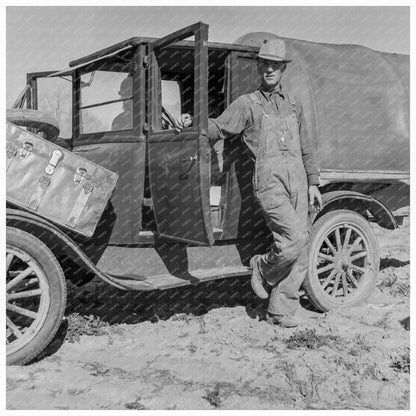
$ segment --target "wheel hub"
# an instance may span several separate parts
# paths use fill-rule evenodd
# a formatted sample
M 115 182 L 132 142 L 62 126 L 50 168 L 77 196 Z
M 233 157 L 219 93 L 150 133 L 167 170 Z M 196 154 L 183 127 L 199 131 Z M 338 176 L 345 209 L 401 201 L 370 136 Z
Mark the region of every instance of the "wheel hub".
M 335 259 L 335 268 L 339 270 L 340 271 L 347 271 L 349 267 L 351 262 L 350 259 L 350 254 L 347 252 L 342 252 L 336 256 Z
M 347 271 L 350 264 L 350 258 L 349 253 L 343 253 L 341 257 L 341 268 L 345 271 Z

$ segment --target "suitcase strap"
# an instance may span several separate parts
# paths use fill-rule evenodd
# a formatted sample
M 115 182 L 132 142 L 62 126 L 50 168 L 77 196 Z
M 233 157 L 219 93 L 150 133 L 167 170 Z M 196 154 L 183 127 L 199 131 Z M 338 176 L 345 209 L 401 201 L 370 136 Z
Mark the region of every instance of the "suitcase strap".
M 38 184 L 33 193 L 29 199 L 28 207 L 32 210 L 37 211 L 41 201 L 45 194 L 48 187 L 50 186 L 51 178 L 59 161 L 63 159 L 63 151 L 56 149 L 51 152 L 50 156 L 51 156 L 48 164 L 44 170 L 44 175 L 39 179 Z M 20 158 L 26 158 L 32 151 L 33 145 L 30 141 L 25 141 L 20 151 Z
M 83 186 L 79 195 L 76 201 L 66 222 L 66 225 L 72 228 L 75 228 L 84 209 L 92 193 L 94 186 L 91 182 L 86 182 Z
M 29 199 L 28 206 L 31 210 L 37 211 L 38 207 L 39 207 L 40 203 L 46 192 L 46 191 L 50 184 L 50 178 L 46 175 L 44 175 L 39 179 L 38 184 L 33 193 Z
M 17 150 L 18 150 L 16 146 L 10 143 L 8 143 L 6 149 L 6 155 L 7 159 L 6 166 L 6 172 L 7 172 L 12 162 L 17 154 Z

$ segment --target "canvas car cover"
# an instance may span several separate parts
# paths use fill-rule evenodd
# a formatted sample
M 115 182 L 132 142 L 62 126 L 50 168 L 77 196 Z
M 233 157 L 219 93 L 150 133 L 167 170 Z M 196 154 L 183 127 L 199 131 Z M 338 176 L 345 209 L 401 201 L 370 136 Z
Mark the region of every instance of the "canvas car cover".
M 318 43 L 286 38 L 282 38 L 286 43 L 288 58 L 293 60 L 288 65 L 282 79 L 282 86 L 298 98 L 302 104 L 306 120 L 306 126 L 312 139 L 317 142 L 321 169 L 360 170 L 379 170 L 408 171 L 410 164 L 409 118 L 410 112 L 410 57 L 406 55 L 380 52 L 358 45 L 342 45 Z M 239 56 L 233 63 L 231 83 L 231 98 L 234 99 L 259 87 L 259 78 L 255 60 L 246 53 Z M 251 46 L 260 46 L 265 39 L 278 38 L 275 34 L 263 32 L 248 33 L 233 43 Z

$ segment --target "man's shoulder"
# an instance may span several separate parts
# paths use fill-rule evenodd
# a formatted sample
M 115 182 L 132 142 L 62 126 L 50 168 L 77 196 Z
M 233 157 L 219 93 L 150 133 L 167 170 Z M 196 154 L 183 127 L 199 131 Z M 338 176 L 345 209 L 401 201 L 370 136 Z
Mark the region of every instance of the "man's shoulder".
M 253 104 L 261 104 L 261 100 L 259 96 L 258 95 L 257 90 L 252 92 L 241 95 L 234 101 L 236 101 L 238 100 L 239 102 L 249 106 Z
M 285 90 L 283 92 L 285 97 L 287 97 L 287 99 L 293 110 L 299 115 L 302 111 L 302 104 L 298 97 L 292 93 Z
M 301 103 L 297 96 L 292 93 L 292 92 L 285 89 L 282 90 L 283 95 L 287 97 L 288 101 L 297 105 Z

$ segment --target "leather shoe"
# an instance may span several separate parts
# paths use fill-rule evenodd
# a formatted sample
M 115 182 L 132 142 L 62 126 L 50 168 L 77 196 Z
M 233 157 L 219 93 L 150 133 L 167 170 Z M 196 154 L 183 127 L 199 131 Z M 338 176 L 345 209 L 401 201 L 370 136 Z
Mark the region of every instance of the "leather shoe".
M 252 268 L 251 285 L 254 292 L 259 298 L 264 299 L 268 299 L 269 295 L 268 291 L 266 290 L 267 284 L 264 280 L 259 269 L 258 265 L 258 261 L 261 257 L 261 255 L 254 255 L 250 261 L 250 265 Z
M 298 326 L 299 324 L 294 317 L 286 315 L 276 315 L 268 313 L 266 315 L 266 320 L 269 324 L 274 325 L 278 325 L 285 328 L 293 328 Z

